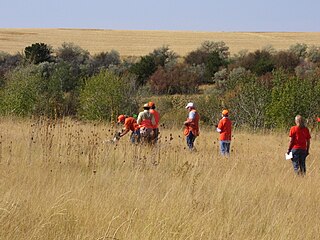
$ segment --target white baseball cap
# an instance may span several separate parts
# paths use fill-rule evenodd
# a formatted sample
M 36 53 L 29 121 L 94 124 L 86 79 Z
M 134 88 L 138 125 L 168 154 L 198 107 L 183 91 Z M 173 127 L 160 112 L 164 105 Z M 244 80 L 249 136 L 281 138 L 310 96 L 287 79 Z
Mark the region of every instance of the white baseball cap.
M 190 108 L 195 108 L 195 107 L 194 103 L 190 102 L 189 102 L 185 108 L 192 107 Z

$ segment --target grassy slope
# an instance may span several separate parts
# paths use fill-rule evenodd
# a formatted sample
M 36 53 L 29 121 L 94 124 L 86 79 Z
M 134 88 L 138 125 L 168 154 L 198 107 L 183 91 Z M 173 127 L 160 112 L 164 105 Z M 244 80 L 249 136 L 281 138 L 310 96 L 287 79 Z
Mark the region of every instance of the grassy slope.
M 230 159 L 221 158 L 218 154 L 217 135 L 212 129 L 202 129 L 202 133 L 196 141 L 198 152 L 190 154 L 185 148 L 185 141 L 179 129 L 162 129 L 161 143 L 155 149 L 135 147 L 128 144 L 128 137 L 124 137 L 117 145 L 102 142 L 110 138 L 114 129 L 108 126 L 67 121 L 52 126 L 46 123 L 1 119 L 0 126 L 1 137 L 0 148 L 0 239 L 165 239 L 317 239 L 320 234 L 320 224 L 318 200 L 320 196 L 320 166 L 317 157 L 320 153 L 319 148 L 313 147 L 307 162 L 308 174 L 305 178 L 298 178 L 294 176 L 290 162 L 283 160 L 288 141 L 287 134 L 278 134 L 252 135 L 235 131 L 232 146 L 233 151 Z M 313 138 L 313 146 L 318 142 Z
M 0 29 L 0 50 L 10 53 L 22 52 L 25 47 L 37 42 L 43 42 L 48 44 L 55 48 L 60 47 L 63 42 L 72 42 L 87 50 L 92 54 L 98 53 L 103 51 L 118 50 L 121 56 L 137 56 L 147 54 L 156 48 L 167 45 L 179 55 L 183 56 L 199 47 L 202 42 L 206 40 L 215 41 L 224 41 L 229 47 L 232 54 L 236 53 L 244 49 L 252 51 L 271 45 L 277 49 L 286 49 L 291 45 L 298 43 L 305 43 L 309 45 L 319 45 L 320 33 L 306 32 L 203 32 L 181 31 L 136 31 L 114 30 L 64 29 Z

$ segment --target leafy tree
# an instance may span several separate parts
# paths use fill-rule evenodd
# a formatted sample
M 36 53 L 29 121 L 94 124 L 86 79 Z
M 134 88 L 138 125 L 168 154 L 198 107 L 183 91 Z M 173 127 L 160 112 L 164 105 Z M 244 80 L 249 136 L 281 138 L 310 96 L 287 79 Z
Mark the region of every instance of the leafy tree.
M 132 114 L 136 109 L 136 104 L 135 97 L 130 89 L 130 85 L 127 83 L 125 78 L 122 78 L 107 70 L 102 70 L 99 74 L 91 77 L 87 80 L 85 86 L 81 89 L 80 94 L 80 103 L 79 116 L 82 118 L 92 120 L 107 120 L 111 121 L 115 119 L 117 115 L 121 113 Z
M 42 80 L 40 74 L 38 74 L 35 66 L 30 66 L 23 68 L 14 70 L 7 76 L 8 80 L 2 92 L 1 111 L 3 114 L 10 115 L 27 116 L 31 115 L 36 114 L 36 107 L 39 100 L 40 85 Z
M 110 66 L 116 65 L 114 66 L 116 66 L 120 64 L 121 63 L 120 56 L 118 52 L 114 50 L 113 50 L 109 52 L 102 52 L 93 56 L 92 61 L 93 72 L 96 73 L 97 73 L 102 69 L 106 69 Z
M 59 61 L 60 60 L 61 61 L 62 60 L 66 62 L 78 64 L 86 64 L 89 59 L 90 55 L 88 51 L 83 49 L 79 46 L 74 44 L 75 43 L 68 43 L 64 42 L 61 47 L 56 50 L 56 55 Z
M 232 110 L 232 115 L 236 125 L 244 125 L 249 126 L 255 130 L 262 127 L 265 127 L 266 117 L 266 109 L 270 101 L 270 97 L 271 93 L 267 87 L 259 81 L 256 76 L 252 74 L 247 73 L 242 75 L 241 80 L 242 81 L 238 81 L 234 88 L 227 91 L 224 96 L 224 101 L 226 106 Z
M 243 67 L 255 73 L 259 76 L 260 76 L 267 73 L 268 72 L 272 72 L 272 71 L 275 67 L 273 61 L 272 55 L 267 51 L 263 50 L 262 51 L 258 50 L 253 53 L 250 53 L 247 55 L 239 62 L 239 66 Z
M 219 54 L 220 59 L 225 60 L 227 60 L 228 59 L 230 54 L 229 49 L 229 47 L 222 41 L 217 42 L 213 41 L 204 41 L 199 49 L 199 50 L 207 53 L 211 53 L 215 52 Z
M 44 43 L 36 43 L 29 46 L 28 45 L 25 49 L 25 56 L 28 61 L 33 64 L 38 64 L 42 62 L 49 61 L 51 60 L 51 54 L 52 52 L 51 47 Z
M 300 59 L 299 61 L 299 57 L 293 53 L 288 51 L 280 51 L 273 56 L 273 61 L 276 68 L 279 69 L 281 68 L 286 70 L 291 73 L 294 73 L 295 68 L 299 65 Z
M 200 76 L 196 71 L 196 69 L 185 64 L 177 64 L 175 67 L 168 69 L 161 67 L 159 67 L 157 71 L 151 76 L 149 81 L 152 92 L 156 94 L 185 94 L 196 93 L 198 89 Z
M 302 43 L 298 43 L 289 47 L 289 52 L 290 52 L 296 55 L 299 59 L 303 59 L 305 58 L 307 54 L 307 50 L 308 46 L 306 44 Z
M 310 46 L 307 53 L 307 57 L 310 62 L 315 63 L 320 63 L 320 47 L 318 46 L 313 45 L 311 46 Z
M 308 79 L 301 79 L 298 77 L 288 75 L 280 71 L 276 71 L 274 74 L 274 86 L 272 90 L 272 95 L 270 104 L 267 108 L 268 124 L 273 127 L 289 127 L 292 123 L 295 115 L 299 114 L 305 117 L 314 117 L 318 109 L 319 111 L 319 85 L 318 81 L 313 82 Z
M 166 46 L 156 49 L 151 53 L 145 56 L 141 57 L 140 61 L 132 65 L 129 71 L 137 76 L 137 81 L 140 86 L 145 84 L 150 76 L 156 71 L 158 67 L 171 67 L 175 65 L 178 56 Z
M 152 55 L 148 55 L 141 57 L 141 60 L 137 63 L 136 63 L 130 68 L 130 72 L 136 75 L 137 77 L 137 82 L 140 86 L 145 84 L 150 76 L 156 71 L 157 67 L 155 61 L 155 60 Z
M 18 66 L 22 63 L 23 58 L 21 54 L 10 55 L 10 54 L 3 52 L 0 51 L 0 88 L 4 86 L 6 80 L 5 79 L 5 75 Z

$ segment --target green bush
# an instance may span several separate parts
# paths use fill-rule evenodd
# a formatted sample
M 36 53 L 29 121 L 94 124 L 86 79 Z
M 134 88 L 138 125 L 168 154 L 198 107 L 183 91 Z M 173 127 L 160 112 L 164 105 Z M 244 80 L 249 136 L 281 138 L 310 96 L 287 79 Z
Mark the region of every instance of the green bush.
M 25 56 L 29 63 L 36 64 L 47 61 L 50 61 L 51 59 L 51 54 L 52 52 L 51 47 L 44 43 L 36 43 L 29 46 L 28 45 L 25 49 Z
M 271 92 L 265 84 L 258 79 L 255 75 L 246 73 L 245 75 L 242 75 L 242 79 L 236 84 L 234 89 L 227 91 L 224 96 L 225 98 L 225 106 L 230 109 L 234 120 L 234 124 L 241 126 L 248 126 L 256 130 L 265 127 L 266 117 L 266 109 L 269 104 L 270 100 Z
M 30 115 L 36 114 L 37 105 L 40 99 L 40 85 L 42 79 L 35 66 L 29 66 L 25 68 L 18 69 L 12 72 L 7 77 L 7 82 L 1 93 L 2 99 L 1 106 L 0 106 L 2 114 L 7 115 L 29 116 Z
M 319 113 L 320 93 L 320 83 L 319 79 L 302 79 L 298 77 L 293 77 L 286 74 L 282 72 L 274 72 L 274 85 L 272 91 L 272 96 L 270 104 L 267 109 L 268 120 L 268 124 L 273 127 L 283 128 L 284 127 L 288 127 L 293 124 L 293 120 L 296 115 L 299 114 L 307 118 L 312 119 Z
M 116 119 L 117 115 L 122 114 L 131 114 L 136 112 L 136 102 L 135 97 L 131 90 L 130 85 L 126 82 L 124 77 L 121 78 L 109 71 L 103 70 L 97 75 L 87 79 L 84 86 L 80 92 L 80 103 L 79 116 L 82 118 L 92 120 L 107 120 L 111 121 Z

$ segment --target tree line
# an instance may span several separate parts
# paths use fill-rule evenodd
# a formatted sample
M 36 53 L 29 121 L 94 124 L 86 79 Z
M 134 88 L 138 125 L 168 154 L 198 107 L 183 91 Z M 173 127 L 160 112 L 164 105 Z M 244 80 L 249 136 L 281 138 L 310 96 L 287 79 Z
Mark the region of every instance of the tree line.
M 171 123 L 178 122 L 185 117 L 183 106 L 188 100 L 196 101 L 203 122 L 209 123 L 219 118 L 220 109 L 229 108 L 235 125 L 249 127 L 254 129 L 265 128 L 279 128 L 291 126 L 294 115 L 300 114 L 306 117 L 313 124 L 320 111 L 320 47 L 298 43 L 285 50 L 277 51 L 270 46 L 251 52 L 244 50 L 231 56 L 228 46 L 224 42 L 206 41 L 185 56 L 179 56 L 167 46 L 158 47 L 146 56 L 121 58 L 120 54 L 115 50 L 92 55 L 87 51 L 72 43 L 63 43 L 57 50 L 44 43 L 35 43 L 25 48 L 23 53 L 11 54 L 0 52 L 0 115 L 35 116 L 42 116 L 57 118 L 68 116 L 80 119 L 113 121 L 118 114 L 133 114 L 138 112 L 141 101 L 155 98 L 163 120 Z

